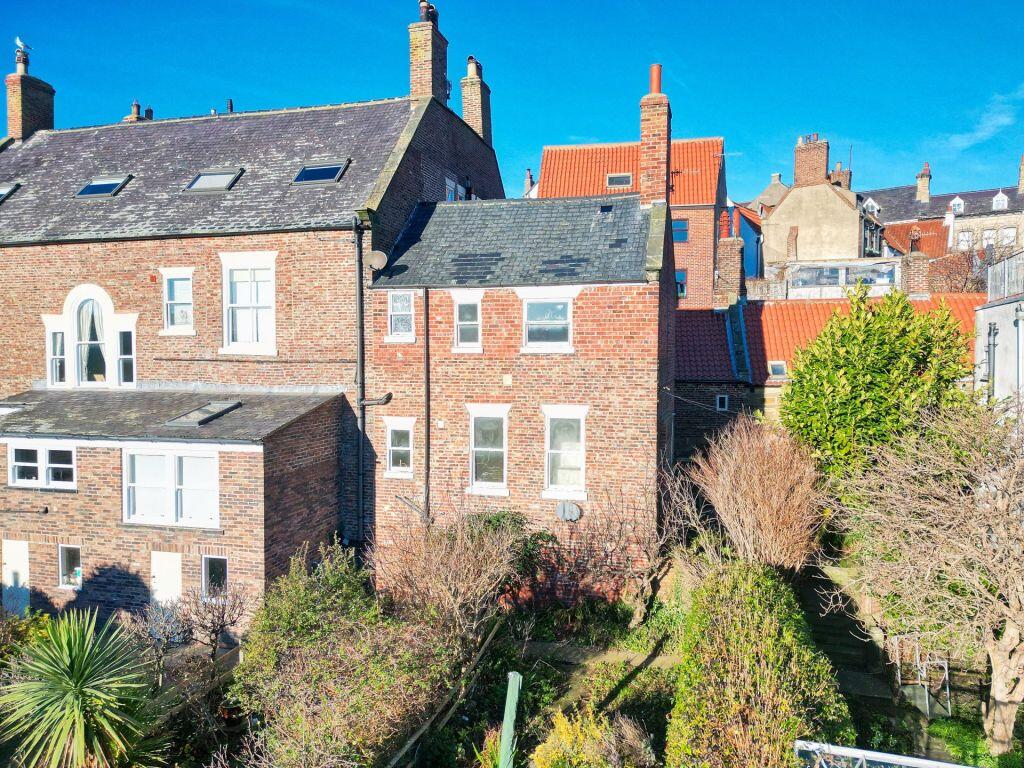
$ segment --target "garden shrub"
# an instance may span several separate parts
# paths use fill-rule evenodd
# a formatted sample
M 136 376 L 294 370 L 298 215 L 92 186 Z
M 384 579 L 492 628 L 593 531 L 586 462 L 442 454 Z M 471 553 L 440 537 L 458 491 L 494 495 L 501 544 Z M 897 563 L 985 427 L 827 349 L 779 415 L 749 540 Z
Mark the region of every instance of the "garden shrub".
M 534 751 L 531 757 L 533 768 L 654 768 L 657 764 L 647 736 L 639 726 L 628 718 L 616 716 L 613 720 L 591 708 L 587 707 L 567 715 L 560 712 L 555 714 L 548 737 Z
M 0 608 L 0 662 L 14 655 L 23 644 L 32 642 L 45 636 L 50 620 L 48 615 L 38 611 L 29 611 L 23 616 L 18 616 Z
M 959 762 L 982 768 L 1024 768 L 1024 755 L 1019 750 L 993 757 L 988 748 L 986 738 L 982 725 L 977 722 L 954 718 L 931 721 L 928 726 L 928 733 L 942 740 L 950 754 Z
M 682 657 L 675 703 L 668 728 L 666 764 L 670 768 L 775 768 L 794 765 L 793 743 L 798 737 L 851 745 L 855 737 L 846 703 L 841 695 L 830 663 L 815 647 L 807 624 L 791 588 L 771 569 L 736 563 L 711 574 L 694 594 L 679 652 Z

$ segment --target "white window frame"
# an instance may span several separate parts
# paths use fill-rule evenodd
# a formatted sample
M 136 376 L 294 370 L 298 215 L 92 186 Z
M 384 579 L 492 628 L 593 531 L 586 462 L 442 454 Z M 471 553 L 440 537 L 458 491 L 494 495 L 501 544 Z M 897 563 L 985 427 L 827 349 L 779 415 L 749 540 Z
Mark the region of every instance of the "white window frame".
M 715 407 L 717 412 L 729 412 L 729 402 L 730 398 L 728 394 L 718 393 L 716 397 Z
M 251 252 L 224 252 L 218 253 L 222 263 L 222 347 L 218 350 L 218 354 L 265 356 L 277 356 L 276 335 L 276 261 L 277 251 L 253 251 Z M 229 310 L 230 306 L 230 270 L 247 270 L 270 270 L 271 302 L 270 339 L 258 342 L 230 342 Z
M 138 381 L 138 370 L 136 365 L 135 382 L 120 384 L 120 335 L 121 331 L 132 332 L 134 353 L 138 313 L 116 313 L 110 296 L 103 288 L 94 284 L 81 284 L 72 289 L 65 299 L 61 314 L 41 316 L 44 328 L 47 368 L 46 381 L 48 388 L 57 389 L 135 389 Z M 77 313 L 82 303 L 90 299 L 96 301 L 103 318 L 103 338 L 98 342 L 102 345 L 106 369 L 105 380 L 99 383 L 79 380 Z M 54 333 L 64 333 L 65 382 L 53 381 L 52 369 L 53 359 L 52 337 Z
M 163 299 L 162 305 L 163 311 L 163 327 L 157 334 L 161 336 L 195 336 L 195 296 L 194 267 L 176 267 L 174 268 L 161 268 Z M 187 280 L 190 284 L 192 299 L 191 303 L 193 315 L 193 323 L 189 325 L 171 325 L 169 312 L 171 305 L 169 293 L 169 281 L 174 280 Z M 173 302 L 178 305 L 186 302 Z
M 385 467 L 384 476 L 388 478 L 401 479 L 410 479 L 414 478 L 415 456 L 414 444 L 415 440 L 415 417 L 384 416 L 383 420 L 385 428 Z M 392 439 L 392 431 L 404 431 L 409 431 L 409 446 L 410 464 L 408 468 L 394 468 L 391 463 Z
M 962 229 L 957 231 L 957 249 L 960 251 L 968 251 L 974 248 L 974 234 L 973 230 Z
M 768 369 L 769 377 L 773 379 L 784 379 L 788 377 L 788 363 L 784 360 L 768 360 Z M 772 371 L 774 366 L 782 366 L 782 374 L 777 374 Z
M 542 405 L 541 409 L 545 419 L 544 456 L 544 488 L 541 495 L 543 499 L 587 501 L 586 482 L 586 419 L 589 409 L 588 405 Z M 580 421 L 580 483 L 572 486 L 559 486 L 552 484 L 550 476 L 550 424 L 552 419 L 574 419 Z
M 629 172 L 606 173 L 606 188 L 611 189 L 628 189 L 632 187 L 634 178 L 633 174 Z M 611 184 L 611 179 L 616 177 L 625 177 L 629 180 L 624 184 Z
M 57 569 L 58 577 L 57 588 L 70 591 L 81 591 L 84 580 L 84 565 L 82 559 L 82 549 L 81 545 L 64 544 L 58 544 L 57 553 Z M 79 581 L 77 585 L 63 583 L 63 551 L 67 549 L 77 549 L 79 553 L 80 570 L 83 572 L 79 575 Z
M 522 301 L 521 354 L 574 354 L 574 303 L 583 287 L 579 286 L 542 286 L 515 289 L 517 295 Z M 540 343 L 528 343 L 527 306 L 532 303 L 546 303 L 561 301 L 567 302 L 568 342 Z
M 415 343 L 416 339 L 416 290 L 388 290 L 387 295 L 387 333 L 383 340 L 386 343 L 400 343 L 404 344 Z M 398 295 L 409 296 L 410 300 L 410 309 L 408 313 L 411 317 L 411 329 L 409 333 L 392 333 L 392 317 L 397 314 L 405 315 L 405 312 L 397 313 L 392 311 L 393 298 Z
M 483 289 L 451 289 L 450 293 L 453 303 L 453 339 L 452 352 L 458 354 L 481 354 L 483 350 L 482 298 L 484 293 Z M 477 319 L 475 324 L 478 329 L 478 342 L 475 344 L 461 343 L 459 336 L 460 326 L 474 324 L 466 322 L 459 322 L 459 309 L 461 305 L 470 305 L 475 303 L 477 310 Z
M 956 215 L 962 215 L 964 212 L 965 204 L 962 198 L 956 196 L 950 203 L 950 208 L 952 212 Z
M 201 561 L 201 594 L 204 599 L 211 599 L 209 588 L 208 577 L 207 564 L 210 559 L 223 560 L 225 565 L 225 589 L 230 588 L 230 577 L 231 569 L 229 559 L 227 556 L 203 554 Z
M 506 497 L 510 495 L 508 487 L 508 463 L 509 453 L 508 430 L 508 416 L 511 406 L 507 404 L 466 404 L 469 415 L 468 431 L 469 441 L 469 485 L 466 489 L 466 494 L 485 496 Z M 499 483 L 489 482 L 475 482 L 474 477 L 474 457 L 475 451 L 474 424 L 475 418 L 501 418 L 503 423 L 503 481 Z
M 992 206 L 992 211 L 1002 211 L 1008 209 L 1008 198 L 1006 194 L 1001 191 L 993 197 Z
M 27 439 L 20 439 L 7 442 L 8 462 L 8 486 L 14 488 L 76 491 L 78 486 L 77 452 L 75 446 L 64 442 Z M 15 480 L 15 450 L 34 450 L 37 454 L 38 479 L 34 481 Z M 73 482 L 49 481 L 49 468 L 54 467 L 65 468 L 71 466 L 73 473 Z M 72 465 L 50 463 L 49 453 L 56 450 L 72 452 Z
M 986 229 L 982 231 L 981 247 L 985 248 L 990 245 L 995 246 L 997 241 L 997 229 Z
M 1017 227 L 1013 226 L 1008 227 L 1004 227 L 999 230 L 999 246 L 1012 246 L 1016 245 L 1017 239 Z M 1006 237 L 1008 232 L 1012 237 Z
M 46 332 L 47 358 L 47 384 L 51 387 L 63 387 L 67 386 L 69 374 L 67 348 L 68 343 L 66 333 L 63 329 Z M 64 367 L 64 375 L 62 381 L 57 381 L 55 375 L 56 362 L 59 360 L 63 361 Z M 62 349 L 62 354 L 57 356 L 53 338 L 58 335 L 61 337 Z
M 220 517 L 219 452 L 201 448 L 189 449 L 172 449 L 157 447 L 139 446 L 141 447 L 127 447 L 122 450 L 122 521 L 129 525 L 152 526 L 189 529 L 220 529 Z M 217 500 L 212 518 L 205 525 L 194 522 L 183 523 L 178 500 L 180 487 L 178 477 L 178 460 L 183 457 L 198 458 L 212 458 L 214 462 L 214 472 L 215 482 L 212 490 Z M 161 457 L 165 464 L 165 483 L 162 487 L 165 493 L 164 506 L 165 517 L 131 514 L 131 498 L 130 467 L 131 457 L 140 455 Z

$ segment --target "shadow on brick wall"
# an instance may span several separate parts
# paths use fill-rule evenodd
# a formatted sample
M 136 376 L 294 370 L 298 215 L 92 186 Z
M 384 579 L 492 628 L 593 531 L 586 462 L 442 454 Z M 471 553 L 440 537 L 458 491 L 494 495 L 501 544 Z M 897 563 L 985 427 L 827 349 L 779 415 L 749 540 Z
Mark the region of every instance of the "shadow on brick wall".
M 99 568 L 89 573 L 83 580 L 81 588 L 75 591 L 69 591 L 70 599 L 57 603 L 51 595 L 33 587 L 30 596 L 31 608 L 53 614 L 72 609 L 83 610 L 96 610 L 101 621 L 107 618 L 118 610 L 136 612 L 142 609 L 150 600 L 150 588 L 139 575 L 119 566 L 113 565 Z

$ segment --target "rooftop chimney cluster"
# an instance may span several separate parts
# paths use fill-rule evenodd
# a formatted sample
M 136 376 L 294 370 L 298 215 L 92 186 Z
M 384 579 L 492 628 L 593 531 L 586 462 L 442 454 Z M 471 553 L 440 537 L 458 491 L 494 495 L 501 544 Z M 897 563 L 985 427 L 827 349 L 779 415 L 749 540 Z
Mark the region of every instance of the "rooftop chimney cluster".
M 25 140 L 38 130 L 48 130 L 54 128 L 54 88 L 47 83 L 28 74 L 29 70 L 29 51 L 19 48 L 16 53 L 16 71 L 5 78 L 7 97 L 7 136 L 17 141 Z
M 153 120 L 154 113 L 152 106 L 147 106 L 144 112 L 142 112 L 139 101 L 137 99 L 132 102 L 129 114 L 122 119 L 123 122 L 130 123 L 148 121 Z
M 828 181 L 829 151 L 828 140 L 820 139 L 816 132 L 799 138 L 794 153 L 794 186 L 804 186 L 821 183 Z

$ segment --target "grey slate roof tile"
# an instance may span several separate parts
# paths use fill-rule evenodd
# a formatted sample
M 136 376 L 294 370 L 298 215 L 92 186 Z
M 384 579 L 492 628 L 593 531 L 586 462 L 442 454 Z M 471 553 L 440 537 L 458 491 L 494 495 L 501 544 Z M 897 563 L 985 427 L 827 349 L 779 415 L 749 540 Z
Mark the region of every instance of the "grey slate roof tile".
M 22 186 L 0 205 L 0 245 L 34 242 L 218 234 L 340 227 L 350 224 L 355 210 L 364 206 L 413 111 L 408 98 L 323 107 L 243 113 L 40 132 L 22 144 L 0 152 L 0 183 L 17 182 Z M 190 193 L 182 191 L 200 170 L 244 167 L 245 171 L 228 192 Z M 350 159 L 352 163 L 336 184 L 303 186 L 290 184 L 302 165 Z M 115 197 L 89 200 L 74 196 L 94 176 L 113 173 L 131 174 L 133 178 Z
M 647 238 L 650 222 L 649 210 L 643 208 L 637 195 L 570 198 L 497 200 L 421 204 L 414 210 L 390 256 L 388 267 L 375 279 L 375 288 L 482 286 L 513 286 L 643 281 L 645 277 Z
M 86 391 L 32 390 L 0 401 L 0 408 L 17 407 L 15 412 L 0 416 L 0 436 L 39 436 L 73 438 L 228 442 L 257 443 L 302 416 L 339 395 L 321 394 L 280 394 L 185 391 Z M 240 401 L 241 406 L 199 427 L 168 426 L 166 422 L 213 401 Z
M 975 215 L 1024 211 L 1024 194 L 1019 193 L 1015 186 L 976 191 L 931 195 L 929 203 L 919 203 L 916 199 L 916 184 L 897 187 L 857 192 L 862 200 L 873 199 L 880 207 L 878 216 L 883 223 L 943 217 L 952 201 L 959 196 L 964 202 L 964 213 L 957 215 Z M 1008 197 L 1008 208 L 1003 211 L 992 211 L 992 200 L 1001 191 Z

